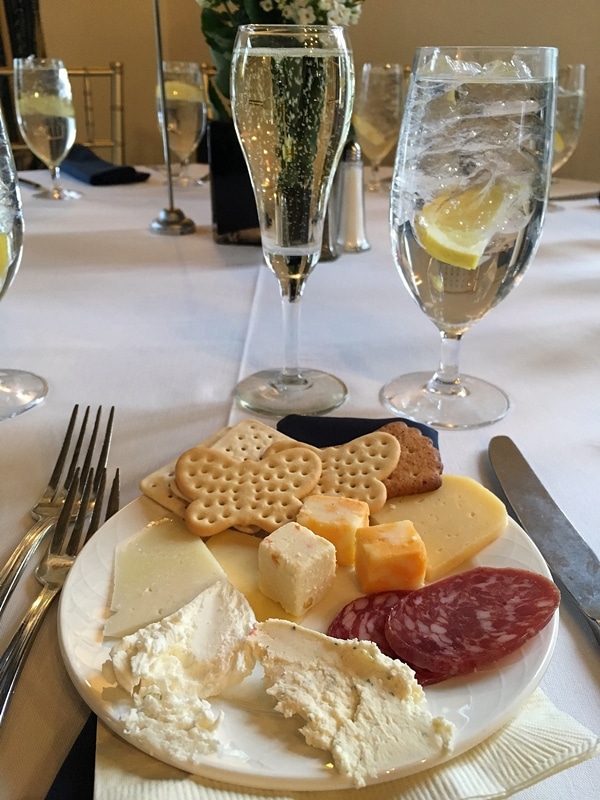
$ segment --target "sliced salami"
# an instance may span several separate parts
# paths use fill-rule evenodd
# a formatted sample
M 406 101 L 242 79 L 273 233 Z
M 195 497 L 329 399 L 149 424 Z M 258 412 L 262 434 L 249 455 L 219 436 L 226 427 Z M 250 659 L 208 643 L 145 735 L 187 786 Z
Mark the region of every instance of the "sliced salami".
M 406 591 L 385 591 L 356 598 L 343 607 L 330 624 L 327 633 L 334 638 L 367 640 L 375 643 L 385 655 L 396 658 L 395 654 L 388 643 L 385 634 L 385 625 L 387 617 L 392 608 L 410 592 Z
M 536 573 L 514 568 L 479 567 L 444 579 L 408 594 L 389 613 L 385 627 L 385 637 L 397 656 L 415 667 L 450 676 L 463 675 L 487 666 L 519 648 L 548 624 L 560 601 L 559 591 L 551 581 Z

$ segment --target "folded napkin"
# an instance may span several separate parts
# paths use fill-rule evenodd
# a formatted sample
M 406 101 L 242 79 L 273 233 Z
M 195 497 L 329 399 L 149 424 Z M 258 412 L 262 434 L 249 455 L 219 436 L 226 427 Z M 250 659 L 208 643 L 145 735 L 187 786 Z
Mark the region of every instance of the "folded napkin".
M 412 776 L 356 790 L 284 792 L 247 789 L 187 774 L 153 759 L 122 740 L 102 724 L 98 723 L 94 800 L 256 800 L 261 797 L 276 800 L 346 800 L 353 795 L 362 800 L 441 800 L 496 800 L 507 798 L 533 784 L 600 753 L 600 738 L 566 714 L 556 709 L 539 688 L 524 705 L 516 718 L 482 743 L 447 763 Z
M 151 173 L 137 171 L 133 166 L 115 165 L 102 159 L 91 150 L 83 145 L 75 144 L 61 165 L 61 171 L 82 182 L 97 186 L 102 186 L 134 183 L 146 181 Z

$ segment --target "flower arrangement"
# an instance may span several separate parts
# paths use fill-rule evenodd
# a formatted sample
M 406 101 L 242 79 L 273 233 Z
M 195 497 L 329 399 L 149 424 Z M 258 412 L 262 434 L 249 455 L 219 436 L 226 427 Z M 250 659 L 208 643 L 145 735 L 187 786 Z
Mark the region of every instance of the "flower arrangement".
M 231 118 L 230 103 L 230 72 L 233 48 L 238 26 L 248 24 L 296 24 L 307 25 L 318 24 L 343 25 L 356 24 L 360 17 L 364 0 L 196 0 L 201 8 L 201 28 L 211 53 L 216 71 L 210 87 L 210 101 L 216 119 L 227 120 Z

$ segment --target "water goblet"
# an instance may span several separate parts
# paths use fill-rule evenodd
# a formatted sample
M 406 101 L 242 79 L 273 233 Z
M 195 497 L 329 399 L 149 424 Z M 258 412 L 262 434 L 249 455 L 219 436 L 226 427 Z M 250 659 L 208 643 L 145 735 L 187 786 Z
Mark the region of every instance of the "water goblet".
M 358 142 L 370 165 L 370 178 L 367 185 L 368 191 L 379 192 L 383 189 L 378 171 L 383 160 L 396 145 L 400 128 L 403 104 L 404 70 L 399 64 L 377 65 L 365 62 L 362 69 L 361 80 L 357 86 L 353 112 L 352 121 Z
M 552 166 L 553 175 L 568 161 L 573 154 L 577 146 L 582 126 L 585 101 L 585 64 L 572 64 L 559 67 L 557 82 L 555 129 L 554 138 L 554 148 Z
M 393 178 L 390 217 L 392 247 L 396 266 L 411 296 L 441 333 L 441 360 L 435 374 L 420 372 L 397 377 L 382 388 L 379 398 L 393 412 L 440 428 L 461 429 L 478 427 L 503 418 L 510 404 L 504 391 L 483 380 L 459 373 L 459 353 L 462 336 L 517 285 L 536 252 L 545 214 L 551 170 L 555 105 L 557 49 L 553 48 L 435 47 L 417 49 L 410 80 Z
M 206 105 L 202 73 L 198 64 L 191 62 L 164 61 L 163 68 L 166 114 L 162 112 L 160 95 L 157 91 L 157 109 L 160 126 L 166 124 L 169 147 L 179 160 L 180 170 L 174 181 L 175 186 L 186 188 L 203 182 L 194 179 L 190 174 L 190 156 L 197 148 L 206 128 Z
M 60 59 L 30 57 L 14 59 L 15 102 L 18 125 L 24 140 L 30 149 L 49 169 L 52 177 L 52 188 L 39 190 L 33 197 L 55 200 L 77 199 L 81 197 L 81 193 L 63 188 L 60 183 L 60 166 L 74 144 L 76 135 L 76 122 L 71 87 L 67 70 Z
M 242 380 L 236 388 L 236 400 L 244 408 L 257 413 L 278 416 L 290 413 L 318 414 L 331 410 L 342 404 L 347 394 L 346 386 L 337 377 L 316 369 L 300 368 L 298 364 L 299 317 L 301 300 L 308 277 L 319 260 L 322 243 L 324 219 L 333 178 L 349 129 L 354 87 L 352 53 L 342 26 L 250 25 L 239 27 L 233 52 L 231 93 L 233 118 L 249 170 L 257 205 L 264 259 L 279 281 L 283 313 L 284 368 L 261 371 Z
M 4 119 L 0 110 L 0 301 L 8 290 L 18 270 L 21 261 L 24 225 L 16 170 L 6 131 Z M 32 373 L 16 369 L 0 368 L 0 421 L 17 415 L 40 403 L 46 395 L 48 388 L 44 379 Z

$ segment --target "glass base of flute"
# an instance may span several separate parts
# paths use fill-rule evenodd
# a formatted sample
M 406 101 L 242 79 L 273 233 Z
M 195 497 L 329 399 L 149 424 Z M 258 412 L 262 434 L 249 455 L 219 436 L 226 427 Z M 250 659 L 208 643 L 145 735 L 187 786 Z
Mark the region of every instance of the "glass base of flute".
M 235 399 L 242 408 L 258 414 L 281 417 L 291 413 L 310 415 L 323 414 L 338 408 L 347 398 L 347 388 L 341 380 L 331 374 L 311 368 L 302 368 L 295 365 L 297 357 L 301 290 L 295 294 L 293 286 L 284 282 L 282 286 L 282 303 L 284 342 L 284 360 L 285 366 L 281 369 L 269 369 L 252 374 L 243 380 L 236 386 Z
M 36 374 L 24 371 L 12 369 L 0 369 L 0 421 L 16 416 L 28 410 L 43 401 L 48 391 L 48 386 L 45 380 Z
M 459 338 L 446 337 L 442 333 L 442 355 L 438 369 L 434 374 L 423 372 L 409 373 L 395 378 L 383 386 L 380 392 L 380 400 L 386 408 L 395 414 L 442 429 L 455 430 L 473 429 L 491 424 L 504 418 L 510 406 L 509 398 L 500 388 L 479 378 L 459 373 L 458 362 Z

